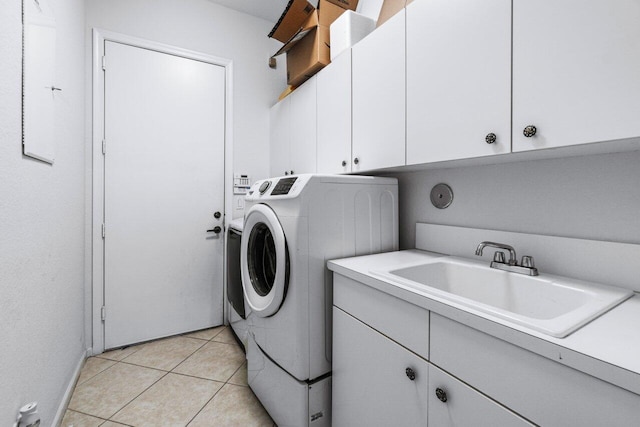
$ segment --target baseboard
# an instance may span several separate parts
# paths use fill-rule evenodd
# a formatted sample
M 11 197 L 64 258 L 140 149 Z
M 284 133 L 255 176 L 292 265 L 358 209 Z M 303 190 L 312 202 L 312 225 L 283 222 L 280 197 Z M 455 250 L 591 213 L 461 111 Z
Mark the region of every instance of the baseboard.
M 87 349 L 81 356 L 79 360 L 61 401 L 52 424 L 52 426 L 56 427 L 60 427 L 61 423 L 66 411 L 82 368 L 86 359 L 90 353 L 92 349 Z

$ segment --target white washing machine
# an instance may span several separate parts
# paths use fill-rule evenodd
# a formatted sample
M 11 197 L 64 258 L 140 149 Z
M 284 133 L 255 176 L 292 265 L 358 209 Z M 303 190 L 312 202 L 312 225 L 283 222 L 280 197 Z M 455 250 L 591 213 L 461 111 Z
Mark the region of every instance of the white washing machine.
M 241 254 L 242 280 L 246 301 L 252 311 L 253 318 L 249 330 L 249 341 L 247 350 L 249 385 L 272 417 L 279 426 L 330 426 L 332 276 L 326 267 L 326 262 L 331 259 L 398 250 L 398 192 L 396 179 L 358 176 L 320 175 L 310 174 L 270 179 L 256 182 L 247 195 Z
M 229 323 L 233 331 L 243 345 L 246 351 L 248 343 L 248 323 L 250 319 L 251 310 L 246 303 L 243 290 L 241 276 L 241 266 L 240 262 L 241 254 L 241 241 L 244 218 L 239 218 L 229 222 L 227 233 L 227 285 L 226 292 L 229 305 L 228 316 Z

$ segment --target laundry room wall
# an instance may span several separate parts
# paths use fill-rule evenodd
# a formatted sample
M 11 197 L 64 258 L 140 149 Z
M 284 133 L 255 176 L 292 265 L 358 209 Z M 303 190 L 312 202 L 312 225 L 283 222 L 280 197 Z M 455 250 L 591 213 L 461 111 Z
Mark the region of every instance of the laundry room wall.
M 43 427 L 52 425 L 63 398 L 86 352 L 84 337 L 84 271 L 85 181 L 84 108 L 85 96 L 84 27 L 85 9 L 83 0 L 51 1 L 56 21 L 56 85 L 63 89 L 57 96 L 54 125 L 55 164 L 51 165 L 23 156 L 21 146 L 22 124 L 21 108 L 22 1 L 3 1 L 0 19 L 0 152 L 0 426 L 12 426 L 20 407 L 37 400 Z
M 640 184 L 640 151 L 526 161 L 489 165 L 445 168 L 392 174 L 399 179 L 401 249 L 415 248 L 415 223 L 421 222 L 468 227 L 640 244 Z M 447 209 L 437 209 L 430 202 L 430 192 L 433 186 L 441 182 L 450 185 L 454 194 L 453 202 Z M 469 257 L 473 256 L 474 248 L 469 248 Z
M 279 94 L 286 86 L 286 74 L 282 69 L 285 63 L 280 63 L 277 70 L 268 68 L 268 58 L 279 48 L 278 43 L 266 37 L 274 23 L 229 9 L 207 0 L 87 0 L 87 33 L 88 49 L 91 48 L 91 27 L 107 30 L 233 60 L 233 168 L 234 172 L 248 174 L 255 180 L 269 177 L 269 107 L 275 103 Z M 242 211 L 234 210 L 234 217 L 242 215 Z

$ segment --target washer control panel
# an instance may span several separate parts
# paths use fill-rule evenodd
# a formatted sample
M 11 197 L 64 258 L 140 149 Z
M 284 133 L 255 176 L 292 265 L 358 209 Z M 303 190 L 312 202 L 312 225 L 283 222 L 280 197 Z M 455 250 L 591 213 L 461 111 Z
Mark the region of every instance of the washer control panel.
M 278 181 L 271 193 L 272 196 L 280 195 L 284 195 L 288 194 L 291 188 L 296 181 L 298 177 L 291 177 L 289 178 L 283 178 Z

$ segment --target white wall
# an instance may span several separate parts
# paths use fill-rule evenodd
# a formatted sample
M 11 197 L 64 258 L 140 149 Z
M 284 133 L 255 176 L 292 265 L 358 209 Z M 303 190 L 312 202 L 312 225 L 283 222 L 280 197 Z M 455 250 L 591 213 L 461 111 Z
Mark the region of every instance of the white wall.
M 413 248 L 415 244 L 415 223 L 420 222 L 580 238 L 640 244 L 640 152 L 634 152 L 531 161 L 483 166 L 462 167 L 395 174 L 400 180 L 400 236 L 402 248 Z M 442 210 L 433 207 L 429 198 L 431 188 L 442 181 L 453 187 L 454 201 L 449 208 Z
M 87 0 L 87 41 L 91 36 L 90 29 L 94 27 L 171 45 L 232 60 L 234 72 L 233 81 L 233 115 L 234 173 L 249 173 L 255 181 L 269 176 L 269 107 L 275 103 L 279 94 L 286 86 L 285 62 L 279 58 L 278 70 L 268 68 L 268 59 L 281 45 L 267 37 L 273 23 L 238 12 L 205 0 Z M 234 211 L 234 217 L 241 216 L 243 211 Z
M 67 387 L 86 351 L 84 340 L 84 166 L 84 0 L 52 1 L 57 23 L 57 85 L 63 88 L 55 118 L 56 161 L 53 166 L 23 157 L 21 146 L 21 1 L 3 2 L 0 19 L 0 146 L 0 426 L 11 426 L 20 407 L 31 401 L 38 401 L 44 427 L 52 423 Z

